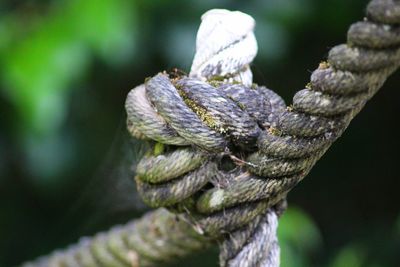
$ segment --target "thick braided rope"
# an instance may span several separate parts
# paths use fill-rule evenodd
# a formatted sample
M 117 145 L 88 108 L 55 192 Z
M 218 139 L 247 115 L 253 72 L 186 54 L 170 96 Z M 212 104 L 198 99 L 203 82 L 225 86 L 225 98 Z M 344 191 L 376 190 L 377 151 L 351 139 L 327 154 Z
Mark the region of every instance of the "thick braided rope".
M 206 124 L 209 113 L 204 113 L 201 122 L 220 137 L 219 142 L 208 142 L 206 129 L 201 128 L 201 138 L 196 139 L 190 127 L 179 132 L 173 127 L 179 124 L 179 120 L 165 124 L 153 132 L 145 130 L 166 120 L 159 108 L 151 102 L 154 116 L 147 116 L 151 123 L 144 120 L 137 124 L 132 124 L 132 114 L 128 114 L 128 127 L 135 136 L 152 139 L 169 145 L 160 153 L 159 145 L 155 145 L 154 155 L 146 158 L 139 164 L 137 181 L 144 199 L 152 206 L 166 206 L 171 209 L 188 211 L 194 220 L 197 231 L 213 236 L 219 236 L 225 232 L 240 243 L 222 243 L 221 259 L 231 266 L 276 266 L 267 261 L 275 257 L 268 257 L 252 262 L 248 255 L 262 243 L 262 236 L 268 236 L 268 230 L 262 227 L 264 220 L 273 231 L 275 219 L 267 209 L 284 197 L 289 190 L 308 173 L 314 163 L 341 134 L 353 118 L 382 85 L 386 78 L 398 67 L 400 59 L 399 45 L 400 3 L 394 0 L 374 0 L 367 6 L 367 20 L 352 25 L 348 33 L 348 44 L 332 48 L 327 63 L 322 63 L 312 75 L 310 84 L 295 95 L 292 106 L 283 110 L 281 100 L 271 91 L 255 85 L 255 91 L 264 103 L 264 107 L 270 105 L 271 113 L 263 120 L 246 108 L 254 107 L 254 103 L 246 107 L 247 100 L 238 101 L 229 97 L 223 101 L 230 99 L 257 121 L 260 130 L 253 145 L 253 137 L 245 136 L 241 130 L 238 135 L 230 125 L 226 131 L 217 131 L 213 124 Z M 177 228 L 167 227 L 159 233 L 158 238 L 153 238 L 151 224 L 163 217 L 156 210 L 151 220 L 144 216 L 142 232 L 128 231 L 128 226 L 120 228 L 121 235 L 115 235 L 115 242 L 124 244 L 116 249 L 110 243 L 113 231 L 102 235 L 107 238 L 94 238 L 87 242 L 83 241 L 67 250 L 59 252 L 35 262 L 28 266 L 130 266 L 112 253 L 121 252 L 131 265 L 138 256 L 141 266 L 154 266 L 169 260 L 164 254 L 172 253 L 177 245 L 183 252 L 175 257 L 194 251 L 187 243 L 180 246 L 180 240 L 171 238 L 181 228 L 181 239 L 195 236 L 194 240 L 201 240 L 191 227 L 182 226 L 176 219 L 167 221 L 172 225 L 176 224 Z M 254 92 L 239 84 L 221 83 L 217 80 L 228 80 L 233 78 L 216 75 L 211 82 L 214 88 L 227 87 L 236 86 L 250 94 Z M 190 78 L 169 78 L 164 75 L 158 75 L 170 88 L 191 83 Z M 96 240 L 102 247 L 101 252 L 112 256 L 113 261 L 92 249 L 87 250 L 87 244 L 94 244 Z M 149 85 L 158 81 L 154 78 L 148 80 L 138 96 L 148 98 Z M 196 180 L 205 176 L 207 180 L 203 186 L 186 183 L 186 179 Z M 86 263 L 79 259 L 82 252 L 96 260 Z M 139 238 L 126 250 L 126 237 Z M 230 159 L 234 159 L 236 169 L 229 169 Z M 147 106 L 146 102 L 137 99 L 136 104 Z M 196 108 L 195 102 L 189 98 L 188 104 Z M 175 178 L 168 174 L 170 169 L 175 171 Z M 148 169 L 140 174 L 141 165 Z M 165 174 L 169 178 L 164 181 L 161 174 Z M 148 180 L 145 176 L 154 171 Z M 157 255 L 155 249 L 164 252 Z M 245 249 L 251 244 L 253 249 Z M 128 96 L 127 109 L 130 104 Z
M 352 25 L 348 33 L 348 44 L 336 46 L 329 53 L 328 62 L 321 63 L 318 69 L 313 72 L 310 84 L 294 96 L 292 106 L 286 108 L 280 98 L 268 89 L 256 85 L 250 86 L 229 81 L 234 75 L 224 70 L 224 66 L 230 66 L 229 61 L 242 62 L 234 59 L 234 54 L 224 62 L 220 57 L 224 50 L 218 50 L 216 68 L 203 67 L 210 75 L 200 79 L 174 75 L 160 74 L 150 79 L 138 90 L 132 90 L 127 100 L 128 121 L 135 132 L 175 147 L 165 153 L 144 158 L 138 166 L 137 179 L 139 191 L 146 202 L 153 207 L 183 205 L 195 219 L 196 223 L 206 235 L 217 236 L 235 230 L 250 222 L 285 197 L 288 191 L 307 175 L 315 163 L 344 131 L 352 119 L 381 86 L 387 77 L 398 67 L 400 58 L 400 35 L 396 24 L 400 22 L 399 2 L 378 0 L 370 3 L 366 20 Z M 150 110 L 136 110 L 139 101 L 132 95 L 141 90 L 142 101 L 146 101 L 158 119 L 157 124 L 152 124 L 150 128 L 142 128 L 140 118 Z M 224 170 L 224 155 L 236 159 L 236 168 Z M 155 136 L 153 129 L 162 130 L 174 137 L 172 144 L 166 135 Z M 240 43 L 237 39 L 225 48 Z M 176 138 L 180 138 L 182 142 L 176 142 Z
M 146 214 L 141 218 L 122 226 L 117 226 L 106 232 L 99 233 L 92 237 L 84 237 L 77 243 L 63 250 L 55 251 L 51 254 L 37 259 L 37 260 L 23 264 L 23 267 L 101 267 L 105 266 L 110 267 L 136 267 L 159 266 L 166 262 L 171 262 L 197 251 L 205 249 L 210 244 L 209 240 L 195 232 L 192 225 L 164 209 L 158 209 Z

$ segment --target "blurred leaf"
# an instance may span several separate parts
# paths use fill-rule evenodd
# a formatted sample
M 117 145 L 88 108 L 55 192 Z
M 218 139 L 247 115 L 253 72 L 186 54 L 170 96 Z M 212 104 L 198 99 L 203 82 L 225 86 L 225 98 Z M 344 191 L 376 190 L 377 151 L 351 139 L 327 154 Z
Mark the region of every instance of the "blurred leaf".
M 309 252 L 316 249 L 322 245 L 322 239 L 321 234 L 317 227 L 309 216 L 303 211 L 298 208 L 290 207 L 284 214 L 280 220 L 278 231 L 279 239 L 283 242 L 293 245 L 297 249 L 303 252 Z
M 2 74 L 3 92 L 17 109 L 13 119 L 17 128 L 27 161 L 28 171 L 34 177 L 49 181 L 64 171 L 63 166 L 68 166 L 68 156 L 58 152 L 63 143 L 59 132 L 67 114 L 67 108 L 69 101 L 69 93 L 87 73 L 93 56 L 98 56 L 107 63 L 117 65 L 125 62 L 130 59 L 134 51 L 134 33 L 135 6 L 132 1 L 124 0 L 84 1 L 75 0 L 54 2 L 43 14 L 36 13 L 25 17 L 23 11 L 17 9 L 12 13 L 0 20 L 0 63 L 3 69 Z M 40 184 L 39 180 L 35 181 Z
M 295 249 L 284 241 L 280 239 L 279 244 L 280 242 L 281 254 L 281 267 L 303 267 L 308 266 L 310 265 L 306 263 L 306 255 L 304 255 L 295 250 Z
M 77 30 L 78 36 L 87 43 L 108 62 L 113 63 L 120 63 L 129 59 L 134 50 L 134 35 L 136 29 L 132 28 L 135 24 L 131 21 L 135 19 L 135 10 L 131 3 L 133 1 L 119 0 L 115 1 L 111 0 L 104 1 L 90 0 L 83 1 L 75 0 L 69 12 L 70 17 L 74 18 L 71 22 Z
M 278 233 L 279 241 L 282 248 L 281 251 L 281 261 L 283 267 L 295 267 L 308 266 L 310 265 L 309 258 L 312 253 L 322 246 L 321 235 L 318 229 L 310 217 L 303 211 L 297 208 L 291 206 L 284 214 L 280 220 L 279 224 Z
M 52 25 L 61 31 L 56 35 L 57 30 L 49 34 L 51 29 L 31 38 L 29 42 L 25 42 L 11 50 L 5 58 L 6 63 L 5 76 L 7 93 L 14 102 L 21 114 L 22 123 L 27 129 L 39 134 L 51 133 L 58 127 L 64 116 L 66 101 L 64 97 L 64 92 L 68 87 L 70 82 L 77 78 L 81 75 L 88 58 L 82 45 L 68 38 L 68 35 L 61 34 L 63 31 L 54 24 Z
M 35 25 L 30 33 L 21 39 L 9 40 L 10 33 L 17 30 L 12 28 L 7 33 L 6 20 L 0 26 L 0 36 L 5 36 L 5 41 L 0 47 L 6 49 L 0 52 L 3 56 L 3 73 L 6 93 L 18 108 L 21 121 L 21 127 L 25 130 L 25 134 L 30 133 L 45 135 L 51 134 L 58 129 L 65 116 L 67 100 L 67 91 L 73 88 L 70 86 L 86 73 L 91 54 L 98 54 L 110 63 L 120 63 L 128 58 L 133 52 L 134 30 L 131 23 L 134 18 L 134 6 L 127 1 L 122 0 L 88 1 L 77 1 L 63 2 L 49 10 L 49 15 L 31 22 Z M 12 20 L 18 20 L 17 14 Z M 18 26 L 23 27 L 23 23 Z M 14 45 L 9 45 L 10 41 Z
M 354 246 L 348 246 L 344 248 L 337 254 L 337 255 L 333 261 L 329 266 L 332 267 L 349 267 L 349 266 L 353 267 L 357 267 L 366 266 L 363 263 L 365 256 L 363 252 L 358 248 Z

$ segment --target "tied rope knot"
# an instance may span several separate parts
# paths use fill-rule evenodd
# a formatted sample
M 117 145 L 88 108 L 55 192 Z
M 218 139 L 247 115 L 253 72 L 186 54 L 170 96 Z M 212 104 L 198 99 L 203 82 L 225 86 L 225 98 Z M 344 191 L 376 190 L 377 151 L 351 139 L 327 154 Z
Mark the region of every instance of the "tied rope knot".
M 400 37 L 398 25 L 400 21 L 399 2 L 391 0 L 374 0 L 367 8 L 367 17 L 364 21 L 353 24 L 348 31 L 348 43 L 331 48 L 327 62 L 322 62 L 312 74 L 310 84 L 295 94 L 292 105 L 288 107 L 280 97 L 269 89 L 252 83 L 252 75 L 249 66 L 258 50 L 253 31 L 255 23 L 247 14 L 222 10 L 212 10 L 203 15 L 197 38 L 196 53 L 189 77 L 175 73 L 160 73 L 129 92 L 126 103 L 128 129 L 137 138 L 156 140 L 154 153 L 143 158 L 138 164 L 136 180 L 139 192 L 146 203 L 153 207 L 165 207 L 178 212 L 185 211 L 198 228 L 199 232 L 215 237 L 229 233 L 221 247 L 221 266 L 245 258 L 249 259 L 249 254 L 243 255 L 245 246 L 256 245 L 261 241 L 251 243 L 261 231 L 262 220 L 272 233 L 276 230 L 277 219 L 276 212 L 281 212 L 280 208 L 270 209 L 276 205 L 281 207 L 287 193 L 302 179 L 307 175 L 316 162 L 347 127 L 351 120 L 382 85 L 385 80 L 400 64 Z M 253 260 L 279 263 L 279 250 L 277 244 L 274 249 L 263 252 Z M 269 242 L 277 239 L 270 237 Z
M 144 84 L 133 89 L 128 95 L 126 103 L 128 130 L 137 138 L 154 140 L 157 152 L 147 156 L 140 161 L 136 169 L 138 190 L 145 202 L 152 207 L 166 207 L 190 211 L 190 215 L 195 218 L 199 231 L 216 237 L 224 232 L 229 232 L 247 223 L 263 210 L 283 199 L 287 191 L 294 186 L 298 179 L 299 168 L 265 158 L 258 152 L 263 132 L 272 131 L 277 126 L 279 114 L 283 113 L 286 108 L 284 101 L 277 94 L 263 86 L 252 84 L 252 75 L 249 66 L 257 51 L 257 45 L 253 31 L 255 23 L 251 17 L 243 13 L 224 10 L 211 10 L 202 16 L 202 21 L 197 38 L 197 50 L 189 77 L 176 71 L 169 73 L 164 72 L 146 80 Z M 269 175 L 271 179 L 265 179 L 257 175 Z M 160 143 L 165 144 L 160 152 Z

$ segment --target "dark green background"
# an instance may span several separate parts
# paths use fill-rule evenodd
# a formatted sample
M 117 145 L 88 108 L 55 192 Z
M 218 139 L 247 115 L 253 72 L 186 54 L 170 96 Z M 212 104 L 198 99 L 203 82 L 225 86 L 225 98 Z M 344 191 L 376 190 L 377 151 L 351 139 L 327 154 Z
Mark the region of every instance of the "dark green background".
M 259 44 L 259 54 L 253 65 L 255 81 L 277 91 L 290 103 L 291 96 L 308 82 L 310 74 L 326 56 L 330 47 L 345 41 L 346 31 L 350 23 L 361 20 L 367 1 L 355 0 L 298 0 L 210 1 L 114 0 L 28 1 L 2 0 L 0 7 L 0 266 L 12 266 L 75 242 L 81 235 L 90 235 L 138 216 L 146 210 L 134 191 L 132 168 L 138 148 L 125 131 L 124 101 L 129 89 L 143 82 L 145 78 L 165 69 L 176 67 L 188 71 L 193 57 L 196 31 L 203 13 L 210 8 L 236 9 L 249 13 L 257 20 L 256 34 Z M 344 135 L 319 162 L 309 176 L 289 194 L 290 208 L 281 221 L 279 232 L 281 238 L 283 266 L 398 266 L 400 260 L 399 153 L 400 149 L 398 129 L 400 76 L 397 72 L 354 121 Z M 213 250 L 173 266 L 217 266 L 217 249 Z

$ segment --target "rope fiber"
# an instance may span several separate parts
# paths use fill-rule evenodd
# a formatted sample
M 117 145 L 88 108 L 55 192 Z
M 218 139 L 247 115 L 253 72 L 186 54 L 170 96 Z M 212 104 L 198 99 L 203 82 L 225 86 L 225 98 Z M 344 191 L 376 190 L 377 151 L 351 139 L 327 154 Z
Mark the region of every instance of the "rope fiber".
M 310 83 L 294 95 L 292 104 L 288 107 L 277 94 L 268 88 L 253 83 L 250 65 L 257 52 L 257 44 L 253 33 L 255 22 L 251 17 L 243 13 L 224 10 L 211 10 L 203 15 L 197 38 L 196 53 L 189 76 L 177 71 L 160 73 L 146 80 L 144 84 L 133 89 L 127 96 L 126 105 L 128 130 L 136 138 L 147 140 L 153 144 L 153 148 L 138 164 L 135 178 L 138 190 L 144 201 L 151 207 L 164 207 L 173 212 L 188 225 L 197 232 L 194 244 L 218 240 L 220 244 L 220 266 L 253 266 L 272 267 L 279 266 L 279 248 L 276 232 L 279 215 L 285 210 L 287 193 L 307 175 L 314 165 L 341 134 L 370 98 L 381 88 L 387 77 L 400 66 L 400 2 L 396 0 L 372 0 L 368 6 L 365 20 L 351 25 L 347 35 L 347 44 L 338 45 L 330 50 L 328 58 L 312 73 Z M 153 266 L 170 260 L 176 251 L 168 248 L 170 239 L 165 237 L 166 242 L 156 246 L 150 242 L 147 248 L 140 250 L 139 245 L 132 241 L 132 247 L 139 264 L 133 266 Z M 126 266 L 127 261 L 115 256 L 127 251 L 114 249 L 108 245 L 101 251 L 112 255 L 118 264 L 111 264 L 94 249 L 92 240 L 92 254 L 102 266 Z M 76 265 L 65 266 L 97 266 L 83 264 L 77 253 L 81 249 L 69 249 L 67 254 L 57 254 L 58 259 L 74 258 Z M 178 256 L 185 255 L 196 250 L 179 246 L 182 250 Z M 160 256 L 156 249 L 166 252 Z M 121 230 L 126 237 L 130 235 Z M 166 236 L 174 234 L 165 232 Z

